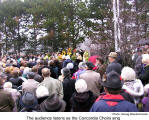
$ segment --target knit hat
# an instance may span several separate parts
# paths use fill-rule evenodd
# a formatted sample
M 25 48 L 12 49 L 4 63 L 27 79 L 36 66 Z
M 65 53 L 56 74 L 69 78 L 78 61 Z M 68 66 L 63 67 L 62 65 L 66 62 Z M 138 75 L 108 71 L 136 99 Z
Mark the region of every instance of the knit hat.
M 108 56 L 108 57 L 117 58 L 117 53 L 115 52 L 111 52 Z
M 114 71 L 111 71 L 111 72 L 104 76 L 103 77 L 102 81 L 102 85 L 107 88 L 110 88 L 117 89 L 122 87 L 122 83 L 120 79 L 120 75 Z
M 75 88 L 78 93 L 83 93 L 87 91 L 87 83 L 84 81 L 86 80 L 80 79 L 78 80 L 77 80 L 75 84 Z
M 47 96 L 49 96 L 49 92 L 47 88 L 44 86 L 39 86 L 36 90 L 36 94 L 37 98 L 41 98 Z
M 66 105 L 66 103 L 61 99 L 60 99 L 58 95 L 54 94 L 51 95 L 51 96 L 46 99 L 43 103 L 41 103 L 40 107 L 42 112 L 64 112 Z

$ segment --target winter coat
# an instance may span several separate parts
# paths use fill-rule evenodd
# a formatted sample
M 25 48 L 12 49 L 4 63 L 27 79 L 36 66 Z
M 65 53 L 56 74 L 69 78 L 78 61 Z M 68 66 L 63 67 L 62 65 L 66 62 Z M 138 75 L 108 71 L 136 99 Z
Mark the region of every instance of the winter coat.
M 140 100 L 141 96 L 145 95 L 144 94 L 144 90 L 142 82 L 139 80 L 138 79 L 134 80 L 125 82 L 124 83 L 122 88 L 126 90 L 129 94 L 133 96 L 135 104 L 138 104 Z
M 73 80 L 69 77 L 65 77 L 63 83 L 63 88 L 64 96 L 63 100 L 66 102 L 66 106 L 65 111 L 69 111 L 69 113 L 71 108 L 70 104 L 70 100 L 72 96 L 72 95 L 75 91 L 75 80 Z
M 121 64 L 120 64 L 115 61 L 111 63 L 107 66 L 106 70 L 106 74 L 107 74 L 112 71 L 114 71 L 118 73 L 119 74 L 121 74 L 122 67 Z
M 136 106 L 134 106 L 136 105 L 125 100 L 123 96 L 121 95 L 116 95 L 106 94 L 108 95 L 100 96 L 93 105 L 91 109 L 90 108 L 90 112 L 138 112 L 138 110 Z
M 31 92 L 31 93 L 35 94 L 35 92 L 39 84 L 39 82 L 38 82 L 33 79 L 28 79 L 27 81 L 23 82 L 22 87 L 22 91 L 23 93 L 27 92 Z
M 49 96 L 53 94 L 57 94 L 59 97 L 63 99 L 63 86 L 61 81 L 53 78 L 51 77 L 47 77 L 43 80 L 44 81 L 40 83 L 39 86 L 45 86 L 47 88 L 49 92 Z
M 15 105 L 14 101 L 12 97 L 11 93 L 8 92 L 3 90 L 4 89 L 0 89 L 0 112 L 12 112 Z
M 91 70 L 87 70 L 87 71 L 80 75 L 80 79 L 84 79 L 86 82 L 88 87 L 88 91 L 92 91 L 95 96 L 96 94 L 97 98 L 100 94 L 101 85 L 100 81 L 101 83 L 101 78 L 100 74 L 96 72 Z
M 75 92 L 72 97 L 71 99 L 72 111 L 75 112 L 89 112 L 90 109 L 94 102 L 95 102 L 96 98 L 91 91 L 87 91 L 89 92 L 79 93 Z
M 149 83 L 149 65 L 148 65 L 146 66 L 145 66 L 144 70 L 144 74 L 141 74 L 139 77 L 139 78 L 142 82 L 144 85 Z

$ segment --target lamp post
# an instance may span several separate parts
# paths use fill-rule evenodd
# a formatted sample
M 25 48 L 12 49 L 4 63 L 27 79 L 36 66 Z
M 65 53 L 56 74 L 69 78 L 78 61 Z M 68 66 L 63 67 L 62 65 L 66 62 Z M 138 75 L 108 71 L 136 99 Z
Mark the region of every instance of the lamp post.
M 120 27 L 119 23 L 120 19 L 120 13 L 119 4 L 119 0 L 113 0 L 113 13 L 114 27 L 114 33 L 115 47 L 115 51 L 120 51 L 120 45 L 119 45 L 121 38 Z
M 0 40 L 0 54 L 3 58 L 4 54 L 3 48 L 4 42 Z

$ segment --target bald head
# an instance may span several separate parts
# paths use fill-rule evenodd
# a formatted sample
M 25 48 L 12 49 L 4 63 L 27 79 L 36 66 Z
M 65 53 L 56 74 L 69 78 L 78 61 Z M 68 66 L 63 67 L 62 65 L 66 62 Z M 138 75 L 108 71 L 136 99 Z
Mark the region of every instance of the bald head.
M 43 70 L 42 68 L 42 73 L 43 77 L 49 77 L 51 74 L 50 69 L 46 68 L 44 68 Z

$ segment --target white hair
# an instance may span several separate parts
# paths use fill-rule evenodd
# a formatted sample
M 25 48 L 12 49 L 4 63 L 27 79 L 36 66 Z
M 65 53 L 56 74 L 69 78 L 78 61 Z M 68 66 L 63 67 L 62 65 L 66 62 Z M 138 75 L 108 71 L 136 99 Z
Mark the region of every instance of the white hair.
M 37 98 L 41 98 L 44 97 L 49 96 L 49 92 L 48 89 L 44 86 L 39 86 L 36 90 L 36 94 Z
M 143 54 L 142 57 L 142 63 L 147 64 L 149 63 L 149 55 L 147 54 Z
M 29 67 L 25 67 L 23 74 L 28 74 L 31 70 Z
M 78 66 L 80 70 L 81 69 L 85 69 L 87 66 L 85 62 L 80 62 Z
M 78 79 L 80 80 L 77 80 L 75 84 L 75 88 L 78 93 L 83 93 L 87 91 L 87 84 L 85 80 L 82 79 Z
M 136 74 L 134 70 L 132 68 L 128 67 L 125 67 L 122 69 L 121 76 L 124 81 L 126 81 L 129 80 L 127 81 L 131 80 L 135 80 L 136 78 Z
M 12 88 L 12 83 L 11 82 L 8 82 L 4 83 L 3 89 L 4 87 L 4 89 L 11 88 Z
M 69 70 L 74 68 L 74 67 L 73 63 L 68 63 L 66 67 L 66 68 L 70 69 Z

